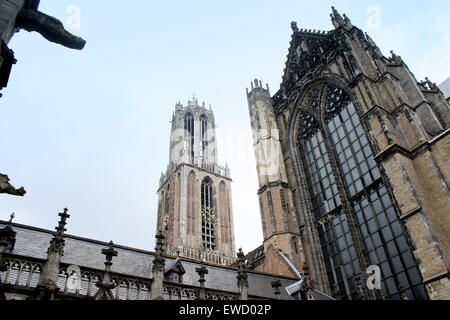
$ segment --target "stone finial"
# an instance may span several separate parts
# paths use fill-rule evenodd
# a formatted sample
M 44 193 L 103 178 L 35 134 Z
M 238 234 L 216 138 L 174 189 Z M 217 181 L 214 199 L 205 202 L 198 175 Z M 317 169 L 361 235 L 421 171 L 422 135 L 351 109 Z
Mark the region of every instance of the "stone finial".
M 345 26 L 346 24 L 344 20 L 337 10 L 336 10 L 334 6 L 332 6 L 332 12 L 330 15 L 331 19 L 333 24 L 336 29 L 342 26 Z
M 344 20 L 346 23 L 351 23 L 351 21 L 345 13 L 343 14 Z
M 199 293 L 198 300 L 206 300 L 205 281 L 206 283 L 205 275 L 208 274 L 208 269 L 207 269 L 202 260 L 200 267 L 196 268 L 195 270 L 198 275 L 199 275 L 199 279 L 198 281 L 200 284 L 200 289 Z
M 390 52 L 391 53 L 391 57 L 390 60 L 394 62 L 400 62 L 402 61 L 401 56 L 396 55 L 392 49 Z
M 9 224 L 11 224 L 13 220 L 15 217 L 15 212 L 12 212 L 10 216 Z
M 105 257 L 106 261 L 105 262 L 105 273 L 101 282 L 96 284 L 99 289 L 94 296 L 94 300 L 115 300 L 111 290 L 115 288 L 116 284 L 112 283 L 111 280 L 110 272 L 112 264 L 112 258 L 118 255 L 118 251 L 114 250 L 114 245 L 113 241 L 110 241 L 108 247 L 101 250 L 101 252 Z
M 297 23 L 296 21 L 292 21 L 291 24 L 291 28 L 293 32 L 299 32 L 299 27 L 298 29 Z
M 164 293 L 164 282 L 165 260 L 163 256 L 164 254 L 164 240 L 165 238 L 163 233 L 160 229 L 155 236 L 156 240 L 155 252 L 153 262 L 152 272 L 153 274 L 152 278 L 151 291 L 150 289 L 151 300 L 159 300 L 163 299 Z
M 105 255 L 106 260 L 105 265 L 108 270 L 112 265 L 112 258 L 118 255 L 118 253 L 115 249 L 114 251 L 114 245 L 113 241 L 110 241 L 107 249 L 102 249 L 101 253 L 104 255 Z
M 350 19 L 348 17 L 345 13 L 343 14 L 345 26 L 347 29 L 351 29 L 353 26 Z
M 202 261 L 200 267 L 196 268 L 195 270 L 196 272 L 199 276 L 199 282 L 201 287 L 204 287 L 205 279 L 205 275 L 208 274 L 208 270 L 205 266 L 203 262 Z
M 238 254 L 237 252 L 238 262 L 238 274 L 237 278 L 238 280 L 238 287 L 244 287 L 248 288 L 248 278 L 245 266 L 245 255 L 242 250 L 242 248 L 240 248 Z
M 65 245 L 65 241 L 63 236 L 65 231 L 67 231 L 64 226 L 67 224 L 66 220 L 71 217 L 70 216 L 67 212 L 68 212 L 68 208 L 65 208 L 62 213 L 57 214 L 61 217 L 57 227 L 55 227 L 56 233 L 53 238 L 50 242 L 50 245 L 48 249 L 48 253 L 54 252 L 58 252 L 62 257 L 63 254 L 63 250 Z
M 162 231 L 160 230 L 155 236 L 156 239 L 155 254 L 153 262 L 153 266 L 152 270 L 155 272 L 156 271 L 164 272 L 165 260 L 163 257 L 164 253 L 164 242 L 163 242 L 165 238 Z
M 282 285 L 280 280 L 276 280 L 271 282 L 271 285 L 274 290 L 274 292 L 276 299 L 280 299 L 281 291 L 280 289 Z
M 53 300 L 59 291 L 57 283 L 60 267 L 61 256 L 63 255 L 65 243 L 64 236 L 66 221 L 70 216 L 66 207 L 59 215 L 61 218 L 56 228 L 56 232 L 50 243 L 47 253 L 47 260 L 41 273 L 39 282 L 37 286 L 37 300 Z

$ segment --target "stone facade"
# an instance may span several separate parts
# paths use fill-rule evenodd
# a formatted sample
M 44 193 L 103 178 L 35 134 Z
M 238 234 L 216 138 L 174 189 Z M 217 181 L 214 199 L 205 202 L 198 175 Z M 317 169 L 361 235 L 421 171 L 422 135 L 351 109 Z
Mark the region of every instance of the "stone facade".
M 401 58 L 392 52 L 390 57 L 385 57 L 369 36 L 353 25 L 346 15 L 342 16 L 333 7 L 332 20 L 335 29 L 330 32 L 300 29 L 292 22 L 293 33 L 281 89 L 271 97 L 268 89 L 257 79 L 247 94 L 254 136 L 257 167 L 260 185 L 261 216 L 264 231 L 266 255 L 271 236 L 282 230 L 289 230 L 289 237 L 298 237 L 300 257 L 296 258 L 289 246 L 289 239 L 277 240 L 273 247 L 285 252 L 298 266 L 305 260 L 311 271 L 311 280 L 317 288 L 345 299 L 375 298 L 402 299 L 449 299 L 450 225 L 450 193 L 448 188 L 450 181 L 450 107 L 443 94 L 429 79 L 418 81 Z M 364 289 L 358 288 L 359 279 L 367 280 L 366 268 L 373 266 L 381 266 L 382 290 L 369 290 L 362 280 Z M 276 195 L 271 201 L 266 193 L 276 193 L 283 188 L 293 203 L 291 211 L 295 219 L 285 212 L 281 201 Z M 265 259 L 257 269 L 273 271 L 274 259 Z M 261 152 L 263 140 L 270 146 Z M 280 266 L 279 273 L 290 273 Z
M 256 81 L 252 86 L 252 91 L 248 98 L 253 137 L 259 185 L 259 192 L 258 192 L 263 230 L 265 252 L 272 252 L 273 258 L 267 257 L 266 262 L 256 270 L 264 270 L 281 274 L 294 275 L 293 271 L 273 252 L 277 250 L 287 253 L 298 268 L 300 269 L 304 262 L 298 218 L 293 202 L 292 190 L 288 182 L 284 161 L 282 157 L 280 139 L 269 90 L 262 87 L 261 82 Z
M 195 98 L 185 107 L 178 103 L 173 114 L 170 149 L 170 161 L 166 172 L 160 179 L 158 210 L 158 230 L 164 230 L 166 238 L 167 252 L 185 257 L 203 260 L 218 264 L 228 265 L 233 263 L 235 254 L 234 235 L 231 195 L 231 182 L 229 168 L 220 167 L 217 163 L 217 146 L 214 116 L 212 110 L 199 105 Z

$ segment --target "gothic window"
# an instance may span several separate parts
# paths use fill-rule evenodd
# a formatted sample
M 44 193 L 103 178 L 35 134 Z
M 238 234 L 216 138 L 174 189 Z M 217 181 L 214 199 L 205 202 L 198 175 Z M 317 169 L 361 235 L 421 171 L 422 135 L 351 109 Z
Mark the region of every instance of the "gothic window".
M 158 225 L 160 229 L 161 227 L 162 225 L 163 227 L 163 221 L 165 213 L 165 202 L 166 204 L 165 190 L 162 190 L 160 196 L 159 200 L 158 219 Z
M 187 151 L 189 156 L 193 161 L 194 155 L 194 118 L 192 114 L 193 113 L 186 113 L 184 119 L 184 123 L 185 137 L 187 145 Z
M 267 196 L 269 208 L 270 217 L 272 226 L 272 232 L 276 233 L 277 231 L 275 215 L 274 207 L 273 202 L 272 193 L 273 192 L 269 191 L 267 192 Z
M 264 209 L 263 204 L 262 197 L 258 197 L 259 199 L 259 204 L 261 219 L 262 223 L 263 233 L 264 237 L 265 237 L 267 233 L 267 229 L 266 224 L 264 217 Z
M 214 210 L 212 195 L 213 197 L 213 185 L 211 179 L 207 176 L 203 181 L 201 185 L 201 199 L 202 221 L 202 236 L 204 248 L 214 250 L 216 245 L 215 242 L 215 208 Z
M 201 115 L 200 118 L 201 134 L 202 148 L 202 152 L 203 156 L 206 156 L 207 146 L 208 145 L 207 138 L 207 119 L 205 115 Z
M 165 194 L 164 214 L 162 220 L 163 218 L 162 224 L 163 222 L 163 230 L 168 230 L 170 227 L 169 218 L 170 220 L 170 200 L 171 186 L 172 185 L 168 184 Z
M 331 287 L 338 288 L 344 299 L 358 299 L 354 274 L 365 274 L 366 270 L 362 270 L 361 256 L 367 257 L 369 265 L 376 265 L 381 268 L 382 278 L 381 293 L 390 299 L 400 299 L 399 284 L 403 286 L 405 292 L 410 299 L 428 299 L 420 278 L 420 274 L 405 236 L 397 213 L 374 157 L 374 154 L 359 116 L 348 94 L 341 88 L 325 84 L 310 89 L 314 92 L 322 92 L 318 98 L 314 93 L 307 94 L 305 101 L 300 108 L 296 141 L 310 196 L 314 218 L 318 231 L 328 277 Z M 352 220 L 356 223 L 356 229 L 349 228 Z M 362 250 L 358 256 L 356 241 Z
M 221 229 L 222 239 L 223 242 L 228 243 L 230 239 L 230 225 L 229 220 L 230 216 L 230 212 L 228 192 L 226 185 L 224 181 L 221 181 L 219 185 L 219 209 Z
M 187 195 L 188 202 L 187 203 L 187 233 L 190 234 L 195 234 L 196 230 L 195 226 L 196 226 L 195 204 L 197 203 L 196 193 L 196 176 L 194 171 L 191 171 L 188 176 Z

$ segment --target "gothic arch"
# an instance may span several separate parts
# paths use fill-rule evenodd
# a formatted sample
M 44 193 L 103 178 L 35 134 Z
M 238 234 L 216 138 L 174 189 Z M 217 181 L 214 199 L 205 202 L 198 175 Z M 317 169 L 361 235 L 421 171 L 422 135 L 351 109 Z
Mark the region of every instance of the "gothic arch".
M 224 243 L 228 243 L 231 237 L 230 232 L 231 232 L 230 211 L 229 191 L 227 187 L 225 182 L 222 180 L 219 184 L 219 193 L 218 208 L 219 206 L 218 217 L 220 222 L 221 230 L 221 238 Z
M 410 298 L 420 297 L 424 291 L 423 287 L 415 282 L 421 275 L 413 262 L 413 255 L 406 243 L 406 238 L 387 184 L 375 159 L 375 153 L 361 116 L 361 111 L 350 89 L 335 78 L 329 78 L 305 84 L 305 90 L 293 104 L 294 110 L 290 123 L 288 140 L 294 162 L 294 169 L 303 184 L 299 186 L 307 200 L 306 207 L 307 218 L 314 236 L 318 235 L 322 249 L 321 256 L 324 262 L 329 283 L 347 299 L 359 299 L 358 295 L 356 275 L 361 275 L 365 280 L 365 269 L 370 265 L 381 265 L 383 276 L 383 293 L 393 299 L 399 297 L 398 287 L 401 283 Z
M 216 217 L 217 212 L 214 199 L 214 187 L 212 179 L 208 175 L 202 180 L 201 187 L 200 198 L 202 217 L 202 235 L 203 245 L 205 249 L 215 250 L 217 245 L 216 240 Z
M 162 226 L 165 212 L 165 207 L 166 201 L 165 194 L 165 190 L 161 190 L 158 207 L 158 221 L 157 225 L 160 226 Z
M 191 161 L 194 157 L 194 153 L 195 133 L 195 124 L 194 117 L 193 113 L 189 112 L 186 112 L 184 116 L 184 123 L 185 137 L 186 145 L 189 157 L 191 158 Z
M 198 203 L 197 196 L 197 182 L 196 184 L 197 179 L 195 171 L 191 170 L 188 174 L 187 191 L 187 233 L 192 235 L 196 235 L 196 225 L 197 217 L 196 212 L 197 212 L 196 208 L 197 208 L 196 204 Z

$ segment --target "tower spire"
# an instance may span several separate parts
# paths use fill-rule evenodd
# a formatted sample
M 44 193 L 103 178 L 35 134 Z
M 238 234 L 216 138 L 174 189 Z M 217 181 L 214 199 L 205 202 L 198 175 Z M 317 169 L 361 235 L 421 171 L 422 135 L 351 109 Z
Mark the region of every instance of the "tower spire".
M 343 27 L 349 30 L 350 29 L 354 26 L 351 24 L 351 20 L 348 18 L 346 14 L 343 14 L 343 18 L 341 15 L 335 8 L 336 7 L 332 6 L 332 13 L 330 14 L 331 20 L 335 28 L 338 29 L 339 27 Z
M 56 232 L 50 243 L 47 253 L 47 260 L 43 268 L 37 289 L 38 294 L 37 299 L 40 300 L 53 300 L 59 289 L 57 286 L 57 281 L 59 273 L 60 260 L 64 253 L 64 249 L 65 243 L 64 236 L 66 221 L 70 216 L 66 207 L 61 214 L 59 213 L 60 220 L 56 228 Z

